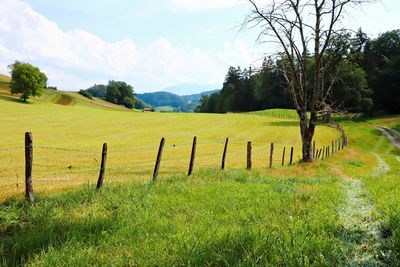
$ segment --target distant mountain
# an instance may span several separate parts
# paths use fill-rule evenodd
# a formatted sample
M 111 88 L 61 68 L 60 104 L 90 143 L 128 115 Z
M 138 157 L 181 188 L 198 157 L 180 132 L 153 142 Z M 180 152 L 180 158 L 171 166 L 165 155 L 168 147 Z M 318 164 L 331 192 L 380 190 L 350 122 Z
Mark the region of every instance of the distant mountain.
M 182 84 L 174 87 L 170 87 L 165 89 L 166 90 L 178 91 L 183 92 L 193 92 L 198 91 L 202 93 L 194 94 L 187 94 L 182 96 L 171 92 L 164 91 L 149 93 L 135 94 L 136 102 L 135 108 L 139 109 L 143 109 L 145 107 L 151 106 L 157 110 L 169 111 L 182 112 L 193 112 L 200 100 L 203 95 L 210 95 L 219 90 L 215 90 L 215 85 Z M 106 85 L 97 84 L 83 91 L 87 92 L 91 95 L 98 98 L 105 99 L 107 89 Z M 203 91 L 199 88 L 205 89 L 212 87 L 214 90 Z
M 191 102 L 199 102 L 202 96 L 208 96 L 221 90 L 210 90 L 212 91 L 207 91 L 199 93 L 200 94 L 185 95 L 181 96 L 185 99 Z
M 202 84 L 191 84 L 187 83 L 189 84 L 180 84 L 178 85 L 165 88 L 161 91 L 173 93 L 181 96 L 185 95 L 198 94 L 202 92 L 204 92 L 214 90 L 221 88 L 220 84 L 211 84 L 206 85 Z
M 158 110 L 165 110 L 170 111 L 172 110 L 178 112 L 193 112 L 199 101 L 203 95 L 210 95 L 219 90 L 211 90 L 213 91 L 208 91 L 197 94 L 181 96 L 176 94 L 161 91 L 161 92 L 146 93 L 140 94 L 136 94 L 136 97 L 140 99 Z

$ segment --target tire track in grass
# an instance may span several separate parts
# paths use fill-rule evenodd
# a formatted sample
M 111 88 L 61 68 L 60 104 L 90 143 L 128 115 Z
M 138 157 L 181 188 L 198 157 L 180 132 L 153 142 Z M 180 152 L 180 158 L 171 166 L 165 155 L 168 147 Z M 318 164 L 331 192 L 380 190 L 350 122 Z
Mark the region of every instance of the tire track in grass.
M 383 256 L 379 250 L 383 240 L 380 235 L 380 226 L 379 213 L 366 189 L 362 181 L 358 179 L 353 179 L 346 176 L 342 176 L 345 180 L 343 186 L 346 196 L 346 202 L 339 212 L 340 216 L 342 217 L 345 233 L 342 237 L 348 257 L 347 260 L 347 266 L 384 266 L 378 259 Z M 384 174 L 390 170 L 389 166 L 378 154 L 373 153 L 377 159 L 377 165 L 372 176 L 378 176 Z
M 389 132 L 388 128 L 377 126 L 373 126 L 374 128 L 379 130 L 380 131 L 391 141 L 393 145 L 400 149 L 400 142 L 398 142 L 394 136 Z

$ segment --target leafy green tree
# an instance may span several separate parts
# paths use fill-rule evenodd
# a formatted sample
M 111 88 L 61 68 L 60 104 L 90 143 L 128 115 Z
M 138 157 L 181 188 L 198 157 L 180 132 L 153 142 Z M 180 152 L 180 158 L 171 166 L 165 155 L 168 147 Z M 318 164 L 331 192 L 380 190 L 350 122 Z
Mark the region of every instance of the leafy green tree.
M 399 80 L 400 74 L 400 30 L 394 30 L 383 33 L 375 39 L 369 40 L 366 45 L 362 65 L 367 74 L 369 86 L 373 89 L 374 111 L 390 113 L 400 113 L 400 84 Z
M 42 92 L 46 87 L 47 79 L 46 75 L 39 70 L 39 68 L 27 63 L 16 61 L 15 63 L 9 66 L 11 75 L 10 90 L 12 94 L 21 94 L 21 98 L 25 102 L 31 96 L 40 96 Z
M 331 102 L 335 103 L 339 106 L 341 106 L 347 111 L 354 112 L 358 112 L 369 113 L 373 107 L 372 92 L 368 87 L 365 71 L 355 64 L 348 62 L 342 62 L 337 66 L 336 79 L 333 85 L 332 96 L 330 99 Z
M 123 105 L 126 107 L 131 109 L 135 107 L 135 99 L 133 90 L 132 86 L 124 82 L 120 81 L 109 81 L 108 86 L 107 84 L 106 99 L 108 101 L 119 105 Z
M 104 99 L 106 98 L 107 88 L 107 86 L 102 84 L 96 84 L 86 90 L 89 93 L 94 97 L 96 97 Z

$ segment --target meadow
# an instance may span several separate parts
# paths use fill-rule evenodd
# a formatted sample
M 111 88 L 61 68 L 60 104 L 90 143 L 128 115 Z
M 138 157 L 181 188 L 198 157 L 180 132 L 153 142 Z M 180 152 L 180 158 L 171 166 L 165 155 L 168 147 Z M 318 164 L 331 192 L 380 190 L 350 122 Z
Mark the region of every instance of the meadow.
M 290 119 L 280 119 L 267 116 L 236 114 L 210 114 L 131 112 L 123 110 L 107 109 L 102 106 L 79 102 L 80 98 L 74 98 L 66 104 L 59 104 L 59 99 L 54 98 L 55 92 L 48 92 L 42 99 L 26 104 L 0 100 L 0 104 L 6 115 L 0 117 L 0 184 L 4 189 L 0 194 L 0 198 L 22 192 L 22 185 L 24 174 L 24 133 L 28 131 L 32 132 L 34 148 L 34 161 L 33 174 L 36 180 L 35 187 L 39 191 L 96 182 L 99 170 L 102 144 L 108 143 L 107 168 L 106 180 L 111 181 L 122 181 L 149 180 L 152 173 L 161 136 L 167 138 L 159 175 L 166 175 L 187 172 L 192 140 L 195 135 L 198 141 L 195 165 L 195 171 L 202 168 L 220 167 L 225 138 L 230 137 L 226 161 L 226 169 L 240 169 L 246 167 L 246 147 L 248 141 L 252 141 L 253 151 L 253 167 L 259 169 L 268 167 L 270 143 L 275 143 L 274 167 L 281 166 L 283 148 L 287 147 L 285 166 L 289 163 L 289 148 L 294 145 L 294 162 L 299 161 L 300 155 L 301 141 L 296 120 Z M 339 133 L 333 128 L 323 126 L 318 128 L 316 135 L 316 143 L 322 145 L 329 145 L 332 140 L 339 137 Z
M 377 124 L 390 127 L 400 122 L 398 117 L 353 122 L 346 120 L 341 121 L 349 140 L 349 148 L 325 160 L 310 164 L 299 164 L 280 166 L 282 149 L 294 146 L 296 162 L 300 156 L 300 139 L 297 121 L 293 119 L 294 111 L 274 110 L 245 114 L 197 114 L 151 113 L 131 111 L 87 101 L 72 93 L 50 92 L 41 98 L 31 100 L 30 104 L 23 104 L 10 96 L 0 98 L 0 107 L 4 114 L 0 118 L 0 184 L 1 188 L 0 223 L 0 266 L 87 266 L 92 265 L 115 266 L 311 266 L 400 265 L 400 210 L 397 196 L 400 192 L 400 152 L 372 125 Z M 27 130 L 33 132 L 34 152 L 33 180 L 37 203 L 31 207 L 23 198 L 24 156 L 24 134 Z M 100 192 L 93 190 L 99 171 L 101 147 L 104 142 L 108 143 L 109 151 L 104 186 Z M 335 128 L 319 125 L 315 137 L 317 146 L 328 145 L 340 135 Z M 160 137 L 167 138 L 158 181 L 154 184 L 150 181 Z M 186 176 L 192 139 L 195 134 L 199 140 L 194 174 L 190 177 Z M 246 171 L 246 141 L 253 141 L 253 170 Z M 225 171 L 219 170 L 225 137 L 230 137 Z M 273 169 L 267 169 L 270 142 L 276 144 L 276 156 Z M 63 95 L 69 96 L 72 101 L 59 101 Z

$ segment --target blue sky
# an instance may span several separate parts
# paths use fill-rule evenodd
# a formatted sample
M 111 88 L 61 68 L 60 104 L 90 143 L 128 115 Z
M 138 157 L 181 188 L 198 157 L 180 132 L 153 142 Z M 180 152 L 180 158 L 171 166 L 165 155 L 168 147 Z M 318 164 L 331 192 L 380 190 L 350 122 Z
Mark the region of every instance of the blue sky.
M 276 49 L 267 44 L 262 46 L 255 44 L 256 32 L 238 32 L 238 27 L 248 12 L 249 5 L 244 0 L 149 0 L 145 1 L 125 0 L 73 0 L 65 1 L 43 0 L 7 0 L 0 10 L 0 73 L 8 73 L 7 66 L 15 60 L 27 61 L 40 67 L 49 77 L 49 84 L 67 90 L 78 90 L 96 83 L 105 83 L 111 79 L 127 81 L 133 85 L 136 92 L 154 91 L 178 84 L 189 83 L 219 86 L 222 82 L 229 65 L 257 65 L 263 54 Z M 379 3 L 366 6 L 363 10 L 350 10 L 344 25 L 355 30 L 361 26 L 367 33 L 374 35 L 387 30 L 400 28 L 399 20 L 396 15 L 400 10 L 400 1 L 384 0 Z

